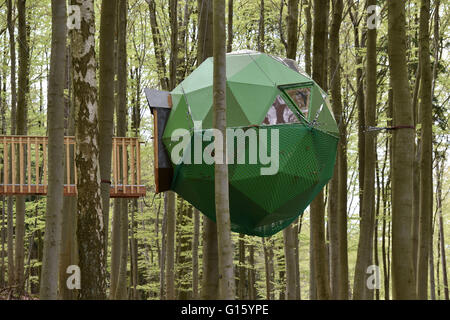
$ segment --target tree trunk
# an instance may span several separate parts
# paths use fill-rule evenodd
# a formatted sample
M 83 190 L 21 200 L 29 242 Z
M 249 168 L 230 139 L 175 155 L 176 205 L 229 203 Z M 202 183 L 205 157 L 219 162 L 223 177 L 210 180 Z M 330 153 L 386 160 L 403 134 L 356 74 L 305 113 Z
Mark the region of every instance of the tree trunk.
M 117 285 L 114 297 L 114 299 L 119 300 L 124 300 L 128 299 L 127 284 L 127 275 L 128 253 L 128 201 L 125 199 L 121 199 L 120 202 L 120 248 L 119 267 Z
M 1 256 L 0 277 L 0 287 L 5 287 L 5 258 L 6 254 L 5 250 L 6 234 L 6 230 L 5 226 L 6 226 L 5 216 L 6 210 L 5 211 L 6 203 L 5 199 L 2 195 L 1 200 L 2 205 L 1 214 L 1 225 L 0 232 L 1 252 Z
M 213 95 L 214 116 L 213 114 L 213 127 L 220 132 L 223 140 L 219 141 L 220 139 L 215 140 L 215 149 L 216 155 L 221 158 L 223 163 L 215 163 L 215 192 L 216 214 L 218 245 L 219 288 L 220 298 L 224 300 L 233 300 L 235 297 L 235 286 L 233 266 L 233 245 L 231 237 L 231 226 L 229 204 L 228 175 L 228 166 L 226 162 L 227 155 L 226 128 L 226 49 L 225 12 L 225 0 L 214 0 L 213 5 L 213 23 L 214 35 L 213 40 L 214 54 Z
M 431 95 L 433 98 L 434 94 L 435 82 L 437 78 L 437 66 L 439 62 L 439 41 L 440 37 L 439 18 L 439 13 L 440 1 L 438 0 L 435 3 L 434 26 L 433 25 L 434 59 L 432 74 L 432 91 Z M 436 288 L 435 281 L 434 260 L 433 237 L 434 231 L 435 219 L 432 218 L 432 222 L 431 231 L 429 239 L 429 258 L 430 280 L 430 295 L 432 300 L 436 300 Z
M 250 246 L 249 244 L 249 265 L 250 265 L 248 274 L 249 284 L 249 300 L 255 300 L 257 299 L 256 286 L 256 280 L 255 259 L 255 254 L 254 249 L 255 251 L 255 246 L 251 244 Z
M 192 287 L 189 280 L 190 266 L 192 266 L 190 259 L 190 253 L 192 249 L 192 243 L 190 240 L 191 236 L 191 232 L 187 231 L 191 224 L 192 218 L 192 206 L 187 202 L 183 200 L 183 204 L 178 211 L 178 215 L 179 235 L 178 244 L 180 245 L 179 258 L 177 265 L 179 274 L 178 279 L 178 300 L 189 300 L 192 296 Z
M 192 277 L 193 299 L 199 299 L 199 266 L 198 268 L 199 263 L 198 259 L 199 253 L 199 238 L 200 220 L 199 211 L 194 207 L 194 230 L 192 244 Z
M 120 208 L 121 199 L 114 199 L 113 212 L 112 228 L 111 237 L 111 255 L 110 278 L 110 287 L 109 298 L 114 299 L 115 294 L 117 287 L 117 283 L 120 264 L 120 253 L 121 249 L 120 242 Z
M 265 16 L 264 5 L 264 0 L 260 0 L 260 8 L 259 27 L 258 36 L 257 49 L 260 53 L 265 51 L 265 19 L 264 14 Z
M 315 285 L 317 292 L 317 299 L 322 300 L 328 300 L 330 297 L 330 292 L 327 257 L 325 242 L 324 201 L 323 196 L 323 191 L 321 191 L 312 202 L 310 206 L 310 219 L 312 238 L 312 242 L 314 278 Z M 326 58 L 325 51 L 325 46 L 327 35 L 326 23 L 327 19 L 327 0 L 314 0 L 314 32 L 313 55 L 313 78 L 323 89 L 326 85 L 326 81 L 324 67 Z
M 171 191 L 165 192 L 165 200 L 167 219 L 167 231 L 166 233 L 167 237 L 166 244 L 167 248 L 166 265 L 165 279 L 166 285 L 166 300 L 175 300 L 175 281 L 174 277 L 175 269 L 174 263 L 175 247 L 175 229 L 176 225 L 175 206 L 175 194 Z
M 445 162 L 445 154 L 436 157 L 437 163 L 436 170 L 437 174 L 437 184 L 436 201 L 437 213 L 439 221 L 439 230 L 438 253 L 438 264 L 439 262 L 439 255 L 441 260 L 442 265 L 442 269 L 443 287 L 445 300 L 449 300 L 449 292 L 447 270 L 445 244 L 444 225 L 443 216 L 442 199 L 443 201 L 442 192 L 442 182 L 444 174 Z M 439 287 L 439 263 L 437 272 L 438 276 L 437 282 Z M 438 288 L 438 296 L 440 296 L 439 290 Z
M 239 278 L 238 287 L 238 294 L 239 300 L 244 300 L 245 298 L 246 277 L 245 276 L 246 271 L 245 264 L 245 235 L 241 234 L 239 234 L 239 239 L 238 243 L 239 249 L 239 266 L 238 271 L 239 269 L 238 280 Z
M 289 59 L 296 60 L 297 51 L 298 37 L 298 25 L 299 7 L 298 9 L 299 4 L 299 0 L 289 0 L 288 3 L 287 31 L 287 50 L 286 55 Z
M 304 8 L 306 24 L 305 37 L 305 72 L 309 75 L 311 75 L 311 50 L 312 28 L 311 6 L 311 0 L 301 0 L 304 1 Z
M 112 142 L 114 125 L 113 121 L 114 117 L 115 95 L 114 91 L 115 69 L 115 31 L 117 7 L 117 0 L 103 0 L 101 10 L 99 56 L 99 100 L 98 104 L 99 128 L 99 156 L 101 183 L 101 190 L 103 214 L 104 222 L 105 259 L 107 258 L 108 248 L 109 226 L 110 195 L 111 177 Z
M 178 0 L 169 0 L 169 14 L 171 33 L 171 38 L 170 45 L 171 43 L 170 58 L 170 66 L 169 70 L 170 80 L 170 88 L 173 89 L 176 87 L 177 79 L 177 72 L 178 50 L 178 22 L 177 20 Z
M 202 290 L 201 295 L 202 299 L 212 300 L 218 298 L 218 284 L 219 280 L 218 261 L 217 234 L 217 227 L 215 222 L 205 217 L 203 220 L 203 265 Z M 198 0 L 199 15 L 198 22 L 198 37 L 197 60 L 198 66 L 205 60 L 213 55 L 213 5 L 212 0 Z
M 359 204 L 363 203 L 364 184 L 365 152 L 365 142 L 364 133 L 366 125 L 365 124 L 365 118 L 364 105 L 365 99 L 363 81 L 363 59 L 362 54 L 358 52 L 358 51 L 365 46 L 365 41 L 366 31 L 364 31 L 360 37 L 359 25 L 361 20 L 358 16 L 358 6 L 354 6 L 355 13 L 353 14 L 351 9 L 349 10 L 354 30 L 354 44 L 356 51 L 356 81 L 357 85 L 356 94 L 356 99 L 358 114 L 358 170 L 359 192 Z M 359 215 L 362 216 L 362 204 L 359 207 Z
M 340 52 L 339 48 L 340 44 L 339 38 L 342 19 L 343 4 L 343 0 L 339 0 L 333 3 L 332 12 L 332 19 L 329 44 L 329 61 L 330 73 L 332 77 L 330 86 L 331 90 L 332 106 L 335 118 L 338 122 L 340 133 L 340 141 L 338 145 L 338 152 L 334 175 L 329 187 L 329 215 L 330 237 L 330 266 L 331 296 L 334 299 L 348 299 L 348 268 L 347 245 L 347 170 L 346 147 L 346 125 L 344 122 L 341 97 L 341 77 L 339 56 Z
M 16 113 L 17 101 L 16 78 L 16 54 L 15 31 L 15 19 L 13 20 L 14 11 L 13 2 L 12 0 L 7 0 L 7 25 L 9 37 L 10 61 L 10 76 L 11 104 L 11 135 L 16 135 Z
M 379 267 L 380 265 L 379 259 L 378 240 L 379 225 L 380 217 L 380 208 L 381 196 L 380 173 L 380 169 L 378 164 L 378 160 L 377 153 L 375 153 L 375 161 L 376 183 L 376 189 L 375 212 L 374 232 L 373 243 L 373 251 L 374 265 Z M 375 299 L 380 301 L 380 288 L 376 287 L 375 289 Z M 374 142 L 377 144 L 377 141 Z
M 430 299 L 432 300 L 436 300 L 436 285 L 435 280 L 434 259 L 434 251 L 433 244 L 434 224 L 435 218 L 433 218 L 432 224 L 431 235 L 430 233 L 429 252 L 429 262 L 428 260 L 429 267 L 429 271 L 430 291 Z
M 61 225 L 63 210 L 64 162 L 64 94 L 66 51 L 66 1 L 53 0 L 51 4 L 52 14 L 52 48 L 49 79 L 48 86 L 48 106 L 47 110 L 48 116 L 48 186 L 44 246 L 39 297 L 46 300 L 57 300 L 59 256 Z
M 227 32 L 228 30 L 227 47 L 227 52 L 232 52 L 233 36 L 233 0 L 228 0 L 228 25 Z
M 393 138 L 393 168 L 392 191 L 392 233 L 393 239 L 392 249 L 393 259 L 392 257 L 393 293 L 394 299 L 416 299 L 413 264 L 411 230 L 413 202 L 412 196 L 413 192 L 412 184 L 414 148 L 414 143 L 413 116 L 406 61 L 405 2 L 398 0 L 389 0 L 388 5 L 388 38 L 391 85 L 393 90 L 394 118 L 394 125 L 403 128 L 394 131 Z
M 274 298 L 273 286 L 274 278 L 273 252 L 273 241 L 271 238 L 267 238 L 267 243 L 265 239 L 266 238 L 262 238 L 262 241 L 264 253 L 265 266 L 266 284 L 266 300 L 273 300 Z
M 295 259 L 296 255 L 295 250 L 296 246 L 295 243 L 298 242 L 298 235 L 293 223 L 292 225 L 283 230 L 285 259 L 286 275 L 286 296 L 287 300 L 293 300 L 297 297 L 296 292 L 297 284 L 296 265 L 299 261 Z M 288 13 L 287 32 L 288 36 L 287 41 L 287 48 L 286 53 L 288 59 L 296 60 L 298 37 L 298 0 L 290 0 L 288 3 Z
M 367 268 L 372 264 L 373 256 L 373 236 L 375 217 L 375 187 L 375 154 L 376 150 L 375 135 L 365 129 L 364 135 L 365 143 L 364 177 L 362 211 L 361 217 L 357 259 L 355 269 L 355 276 L 353 292 L 353 298 L 357 300 L 374 298 L 367 286 Z M 369 28 L 367 32 L 366 83 L 365 122 L 366 128 L 376 126 L 376 121 L 377 78 L 376 74 L 377 58 L 376 48 L 377 34 L 376 28 Z M 368 6 L 376 5 L 376 1 L 370 0 Z
M 121 199 L 117 198 L 113 200 L 113 219 L 111 227 L 111 255 L 110 278 L 110 284 L 109 299 L 114 299 L 116 293 L 120 263 L 121 244 L 120 237 L 121 202 Z M 115 92 L 118 96 L 118 54 L 119 50 L 118 45 L 119 22 L 118 13 L 118 6 L 119 2 L 116 0 L 116 6 L 115 35 L 114 56 L 115 80 L 114 82 Z M 118 110 L 119 101 L 116 97 L 115 102 L 116 121 L 119 117 Z M 122 159 L 120 156 L 119 163 L 120 171 L 124 167 L 120 164 Z M 123 124 L 119 122 L 115 125 L 120 125 L 123 129 Z M 119 128 L 116 128 L 116 136 L 117 132 Z
M 118 65 L 117 78 L 117 124 L 116 135 L 120 137 L 125 137 L 127 133 L 127 79 L 128 75 L 127 70 L 127 49 L 126 45 L 127 41 L 127 15 L 128 11 L 127 0 L 118 0 L 118 14 L 117 35 L 118 39 L 117 46 L 117 61 Z M 125 198 L 119 200 L 120 204 L 120 260 L 116 292 L 113 298 L 123 300 L 128 299 L 127 288 L 127 275 L 128 241 L 128 200 Z
M 77 233 L 79 256 L 79 264 L 81 272 L 81 288 L 79 292 L 80 299 L 105 299 L 106 267 L 104 263 L 104 230 L 100 189 L 99 154 L 98 143 L 97 96 L 95 46 L 95 28 L 94 5 L 93 0 L 71 0 L 71 4 L 81 7 L 80 28 L 71 30 L 72 58 L 74 77 L 74 85 L 75 107 L 77 111 L 76 144 L 76 162 L 78 182 L 77 187 L 78 192 L 77 207 L 78 224 Z
M 295 283 L 296 281 L 296 287 L 295 291 L 296 295 L 296 300 L 301 300 L 301 291 L 300 270 L 300 266 L 299 262 L 300 258 L 299 245 L 299 238 L 301 230 L 302 219 L 302 215 L 299 220 L 298 218 L 295 227 L 295 270 L 296 278 Z
M 157 67 L 158 76 L 160 84 L 162 90 L 169 90 L 169 80 L 166 75 L 166 62 L 160 33 L 156 15 L 156 5 L 155 0 L 146 0 L 149 6 L 150 26 L 151 26 L 153 42 Z
M 19 55 L 18 93 L 16 120 L 17 130 L 17 135 L 27 135 L 27 99 L 29 91 L 29 48 L 27 36 L 26 7 L 26 0 L 19 0 L 17 3 L 18 11 Z M 15 277 L 15 282 L 19 293 L 23 292 L 24 280 L 24 257 L 25 217 L 25 196 L 16 196 L 16 210 L 15 265 L 16 270 Z M 17 168 L 19 168 L 19 159 L 17 159 Z M 17 181 L 19 181 L 19 172 L 17 172 Z
M 297 236 L 296 228 L 292 225 L 287 228 L 283 230 L 284 248 L 285 261 L 286 275 L 286 300 L 295 300 L 297 297 L 296 291 L 297 285 L 297 278 L 295 264 L 296 264 L 295 257 L 295 242 L 298 241 Z
M 8 7 L 7 18 L 9 36 L 10 50 L 10 84 L 11 96 L 10 135 L 16 135 L 16 106 L 17 102 L 16 85 L 16 54 L 14 32 L 14 26 L 12 18 L 13 12 L 12 0 L 8 0 L 7 3 Z M 12 196 L 8 196 L 7 201 L 7 244 L 8 266 L 8 285 L 13 286 L 15 279 L 15 265 L 14 261 L 15 257 L 14 252 L 14 240 L 13 211 L 14 199 Z M 11 181 L 11 172 L 9 179 Z M 10 163 L 11 166 L 11 159 L 9 159 Z
M 433 206 L 432 192 L 433 188 L 432 175 L 432 127 L 433 123 L 432 114 L 432 73 L 430 57 L 429 38 L 430 0 L 422 0 L 420 11 L 420 37 L 419 35 L 420 48 L 419 52 L 420 58 L 421 75 L 420 106 L 421 137 L 420 142 L 421 155 L 420 162 L 420 183 L 419 234 L 417 268 L 417 281 L 416 285 L 417 291 L 417 299 L 426 300 L 428 296 L 428 265 L 431 233 L 431 229 Z

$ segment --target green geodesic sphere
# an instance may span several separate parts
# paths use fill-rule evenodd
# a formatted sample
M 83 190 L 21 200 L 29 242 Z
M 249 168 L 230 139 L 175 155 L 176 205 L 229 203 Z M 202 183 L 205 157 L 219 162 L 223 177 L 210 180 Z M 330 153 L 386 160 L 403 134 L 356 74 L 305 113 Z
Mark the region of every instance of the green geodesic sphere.
M 253 164 L 228 164 L 231 229 L 236 232 L 250 235 L 270 236 L 285 228 L 302 213 L 333 175 L 339 132 L 325 93 L 313 80 L 299 70 L 295 71 L 288 64 L 293 62 L 257 52 L 239 52 L 226 55 L 227 96 L 227 128 L 247 130 L 251 128 L 259 136 L 262 129 L 271 137 L 272 130 L 277 130 L 278 141 L 269 140 L 269 151 L 272 143 L 277 143 L 279 154 L 278 172 L 272 175 L 261 175 L 261 169 L 268 166 L 259 163 Z M 213 127 L 213 59 L 209 58 L 171 92 L 173 106 L 163 136 L 163 141 L 170 155 L 177 142 L 172 140 L 179 128 L 189 130 L 189 143 L 184 160 L 191 157 L 191 152 L 194 148 L 194 134 L 207 134 Z M 200 163 L 195 164 L 192 160 L 173 163 L 174 173 L 171 188 L 209 218 L 215 221 L 214 164 Z M 194 129 L 194 122 L 201 122 L 201 130 Z M 245 155 L 249 152 L 250 145 L 245 144 Z M 202 149 L 210 143 L 203 141 Z

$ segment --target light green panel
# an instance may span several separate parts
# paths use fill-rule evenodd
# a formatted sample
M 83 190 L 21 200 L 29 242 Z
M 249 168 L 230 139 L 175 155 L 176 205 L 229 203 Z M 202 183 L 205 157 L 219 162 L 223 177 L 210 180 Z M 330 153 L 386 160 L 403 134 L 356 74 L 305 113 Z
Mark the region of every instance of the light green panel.
M 174 107 L 171 112 L 163 135 L 163 139 L 170 139 L 171 135 L 174 130 L 182 128 L 190 130 L 193 126 L 193 123 L 189 114 L 186 102 L 184 98 L 181 98 L 178 103 Z
M 193 91 L 207 87 L 211 87 L 213 82 L 213 62 L 212 58 L 208 58 L 196 69 L 178 85 L 174 92 L 180 93 L 184 90 L 186 94 Z
M 209 111 L 212 107 L 213 101 L 212 90 L 212 86 L 207 87 L 197 90 L 188 92 L 185 96 L 187 102 L 191 109 L 193 120 L 198 121 L 203 121 Z
M 228 81 L 235 82 L 244 83 L 261 86 L 268 86 L 275 87 L 274 83 L 264 72 L 255 62 L 249 64 L 239 72 L 235 74 L 231 77 L 227 78 Z
M 318 128 L 325 131 L 335 135 L 339 137 L 339 131 L 336 125 L 336 123 L 331 113 L 328 108 L 325 105 L 321 113 L 320 113 L 317 121 L 318 123 Z
M 271 79 L 271 82 L 278 86 L 279 85 L 293 84 L 306 82 L 310 82 L 311 80 L 297 72 L 284 65 L 272 58 L 268 56 L 263 54 L 255 58 L 255 62 L 259 67 L 259 68 L 263 69 L 265 74 Z
M 249 84 L 229 81 L 228 85 L 237 101 L 240 105 L 242 110 L 251 124 L 259 125 L 263 121 L 266 114 L 278 93 L 278 89 L 274 87 L 262 86 L 257 86 Z
M 227 85 L 227 127 L 233 127 L 246 126 L 252 123 L 247 119 L 247 118 L 230 89 Z M 210 107 L 208 114 L 204 118 L 202 124 L 203 129 L 208 129 L 213 127 L 213 106 Z
M 315 119 L 317 112 L 320 108 L 322 104 L 324 104 L 324 99 L 323 101 L 322 94 L 316 84 L 312 89 L 311 98 L 310 111 L 308 117 L 308 121 L 312 121 Z M 324 108 L 328 108 L 324 105 L 323 109 Z
M 236 74 L 240 72 L 254 60 L 251 59 L 253 58 L 248 55 L 228 55 L 226 61 L 227 62 L 226 69 L 226 75 L 227 79 L 231 78 Z

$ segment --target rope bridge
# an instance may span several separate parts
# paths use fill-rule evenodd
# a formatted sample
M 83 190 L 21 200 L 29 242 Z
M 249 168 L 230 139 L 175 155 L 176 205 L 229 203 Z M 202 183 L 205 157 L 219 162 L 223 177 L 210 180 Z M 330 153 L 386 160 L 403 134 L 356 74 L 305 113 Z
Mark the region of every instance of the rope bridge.
M 48 138 L 36 136 L 0 136 L 0 195 L 46 195 L 48 190 Z M 110 198 L 136 198 L 144 196 L 146 192 L 145 186 L 141 182 L 140 141 L 136 138 L 113 137 L 112 146 L 112 181 L 101 181 L 110 184 Z M 64 196 L 73 196 L 77 195 L 77 173 L 75 169 L 75 137 L 64 137 L 65 161 Z

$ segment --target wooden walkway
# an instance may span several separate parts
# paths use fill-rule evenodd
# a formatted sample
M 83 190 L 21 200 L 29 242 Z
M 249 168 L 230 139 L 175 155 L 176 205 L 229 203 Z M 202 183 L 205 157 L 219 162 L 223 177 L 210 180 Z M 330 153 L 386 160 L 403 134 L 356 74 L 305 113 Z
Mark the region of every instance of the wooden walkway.
M 0 195 L 46 195 L 48 188 L 48 138 L 35 136 L 0 136 Z M 110 194 L 112 198 L 136 198 L 144 196 L 146 192 L 145 186 L 141 182 L 140 144 L 138 138 L 128 138 L 114 137 L 112 144 L 112 181 L 101 182 L 111 184 Z M 73 196 L 77 195 L 77 174 L 75 168 L 75 137 L 65 137 L 65 159 L 64 196 Z

